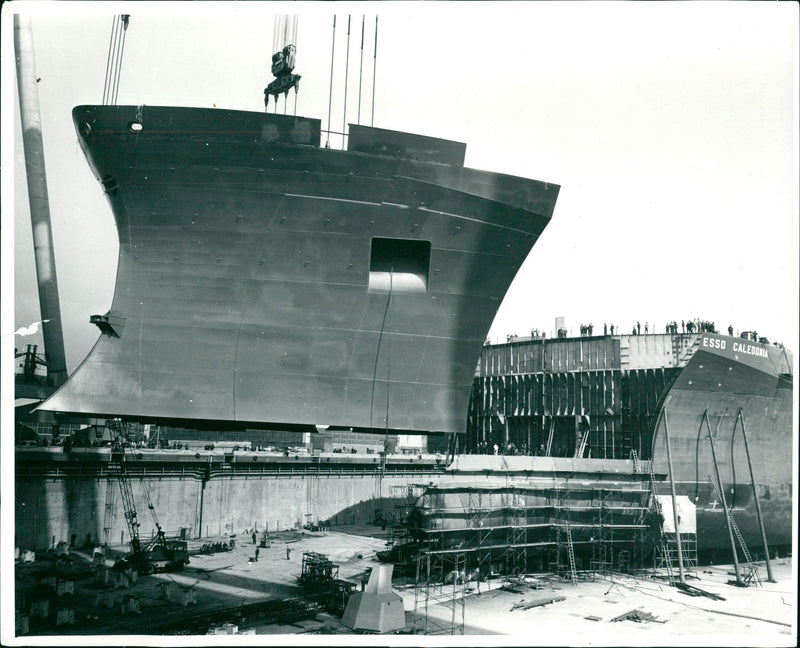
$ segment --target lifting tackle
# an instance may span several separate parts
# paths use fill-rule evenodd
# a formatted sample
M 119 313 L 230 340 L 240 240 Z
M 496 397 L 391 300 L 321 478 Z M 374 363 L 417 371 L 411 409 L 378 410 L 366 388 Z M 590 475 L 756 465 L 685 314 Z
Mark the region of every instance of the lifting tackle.
M 278 95 L 283 94 L 286 98 L 292 87 L 298 93 L 301 76 L 293 73 L 295 65 L 296 48 L 293 43 L 297 43 L 297 16 L 280 15 L 276 17 L 274 27 L 274 37 L 271 73 L 275 78 L 264 90 L 264 96 L 265 110 L 268 106 L 270 94 L 274 97 L 277 106 Z
M 276 78 L 265 88 L 264 93 L 265 108 L 268 106 L 269 96 L 272 95 L 277 103 L 278 95 L 282 94 L 286 97 L 292 88 L 298 93 L 301 76 L 292 73 L 294 69 L 296 48 L 293 44 L 288 44 L 281 50 L 273 54 L 271 72 Z

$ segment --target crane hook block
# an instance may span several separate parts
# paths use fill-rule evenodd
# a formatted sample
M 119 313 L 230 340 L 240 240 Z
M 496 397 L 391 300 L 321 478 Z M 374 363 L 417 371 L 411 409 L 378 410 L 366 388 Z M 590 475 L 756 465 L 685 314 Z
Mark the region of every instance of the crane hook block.
M 279 51 L 272 55 L 272 60 L 271 71 L 275 79 L 265 88 L 264 93 L 265 109 L 268 105 L 270 94 L 277 100 L 280 94 L 287 96 L 289 91 L 294 88 L 297 93 L 301 76 L 292 73 L 294 69 L 295 65 L 296 48 L 293 44 L 289 44 Z

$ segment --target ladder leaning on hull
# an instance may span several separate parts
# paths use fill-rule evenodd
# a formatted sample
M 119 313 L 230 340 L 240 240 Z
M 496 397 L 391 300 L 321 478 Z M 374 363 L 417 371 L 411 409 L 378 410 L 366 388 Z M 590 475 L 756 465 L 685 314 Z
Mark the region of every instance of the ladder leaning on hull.
M 709 475 L 709 480 L 714 488 L 715 492 L 721 503 L 725 514 L 730 537 L 734 567 L 736 574 L 736 585 L 747 586 L 753 581 L 760 587 L 761 583 L 758 574 L 736 523 L 727 505 L 717 460 L 714 440 L 711 431 L 707 408 L 701 419 L 701 428 L 704 421 L 707 427 L 708 437 L 711 450 L 714 469 L 716 476 L 716 481 Z M 741 547 L 746 561 L 747 572 L 743 579 L 740 573 L 740 568 L 734 536 Z M 717 434 L 725 413 L 724 411 L 717 426 Z
M 757 566 L 752 560 L 751 555 L 729 508 L 725 506 L 724 511 L 731 528 L 742 550 L 745 560 L 745 573 L 741 583 L 746 586 L 752 583 L 758 586 L 762 585 Z M 712 485 L 718 499 L 722 500 L 722 495 L 719 486 L 709 473 L 708 480 Z

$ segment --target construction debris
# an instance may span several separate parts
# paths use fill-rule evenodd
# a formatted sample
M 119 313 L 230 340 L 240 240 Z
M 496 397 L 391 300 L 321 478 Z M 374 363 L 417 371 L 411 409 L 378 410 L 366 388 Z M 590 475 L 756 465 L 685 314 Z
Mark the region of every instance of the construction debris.
M 546 605 L 557 602 L 564 601 L 566 597 L 564 596 L 548 596 L 543 598 L 524 600 L 511 606 L 511 611 L 519 609 L 523 610 Z
M 666 623 L 666 620 L 660 620 L 655 616 L 647 612 L 640 609 L 635 609 L 609 620 L 612 622 L 616 622 L 626 620 L 634 621 L 639 623 L 644 622 Z
M 725 601 L 725 598 L 721 596 L 691 585 L 684 583 L 675 583 L 675 586 L 683 593 L 693 597 L 704 596 L 713 600 Z

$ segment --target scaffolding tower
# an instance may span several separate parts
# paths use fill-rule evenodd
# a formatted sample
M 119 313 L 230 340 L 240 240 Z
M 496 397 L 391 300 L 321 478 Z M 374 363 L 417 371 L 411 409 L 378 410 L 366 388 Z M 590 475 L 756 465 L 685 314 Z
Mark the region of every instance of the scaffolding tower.
M 512 578 L 521 578 L 527 571 L 527 512 L 526 493 L 524 489 L 512 486 L 504 496 L 507 500 L 506 505 L 507 536 L 508 546 L 506 550 L 506 576 Z
M 590 565 L 592 574 L 604 575 L 613 570 L 614 557 L 613 536 L 613 511 L 609 506 L 612 493 L 608 490 L 596 488 L 593 492 L 592 502 L 596 510 L 596 528 L 592 544 L 592 557 Z
M 417 561 L 417 572 L 415 588 L 414 617 L 414 634 L 437 635 L 463 635 L 465 612 L 464 591 L 467 578 L 465 553 L 461 551 L 436 551 L 426 550 L 419 553 Z
M 492 535 L 493 527 L 487 523 L 493 508 L 484 504 L 485 492 L 480 490 L 475 490 L 468 493 L 468 525 L 475 530 L 476 567 L 481 575 L 490 575 L 492 571 Z

